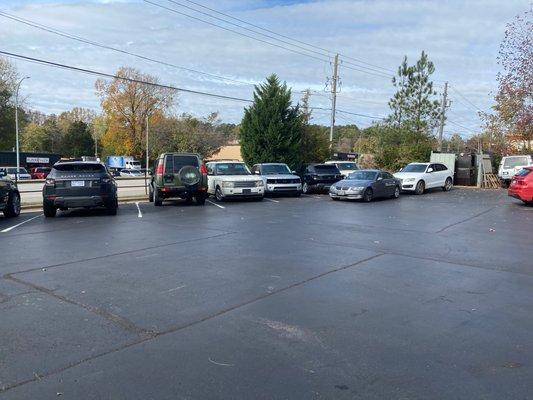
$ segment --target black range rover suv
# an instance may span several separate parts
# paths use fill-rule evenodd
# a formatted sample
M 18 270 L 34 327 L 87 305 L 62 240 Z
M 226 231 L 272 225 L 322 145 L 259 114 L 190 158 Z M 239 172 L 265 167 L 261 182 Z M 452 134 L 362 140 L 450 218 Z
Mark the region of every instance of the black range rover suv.
M 0 171 L 0 211 L 3 211 L 5 217 L 17 217 L 20 213 L 21 204 L 20 199 L 20 194 L 18 190 L 17 186 L 15 182 L 7 178 L 5 171 Z
M 101 207 L 105 207 L 110 215 L 116 215 L 118 206 L 117 189 L 116 183 L 113 177 L 102 163 L 96 162 L 90 162 L 76 161 L 74 162 L 66 162 L 56 163 L 47 177 L 43 189 L 43 210 L 46 217 L 55 217 L 57 209 L 64 210 L 82 207 L 86 208 Z
M 300 170 L 300 175 L 302 179 L 302 193 L 309 193 L 313 191 L 322 192 L 328 192 L 331 185 L 343 179 L 343 176 L 334 164 L 310 164 L 302 166 Z

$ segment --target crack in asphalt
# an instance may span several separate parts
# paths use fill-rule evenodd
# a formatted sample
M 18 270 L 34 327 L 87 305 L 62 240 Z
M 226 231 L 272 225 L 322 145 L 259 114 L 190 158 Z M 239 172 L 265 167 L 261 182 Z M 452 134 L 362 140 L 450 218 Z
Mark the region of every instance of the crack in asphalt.
M 491 211 L 499 207 L 498 205 L 490 208 L 474 215 L 467 218 L 461 221 L 451 224 L 436 231 L 435 233 L 441 233 L 448 229 L 464 223 L 474 219 Z
M 150 334 L 137 340 L 126 344 L 77 361 L 72 362 L 64 366 L 28 379 L 4 386 L 0 388 L 0 394 L 21 386 L 52 376 L 87 362 L 92 361 L 101 357 L 121 351 L 134 346 L 140 344 L 153 340 L 159 337 L 180 331 L 207 321 L 275 295 L 303 285 L 328 275 L 358 266 L 364 263 L 385 255 L 386 253 L 378 253 L 351 264 L 338 267 L 310 277 L 274 291 L 265 293 L 246 301 L 230 307 L 225 308 L 217 312 L 191 322 L 173 327 L 160 332 L 148 331 L 142 330 Z M 44 288 L 34 285 L 36 289 L 67 302 L 79 306 L 83 306 L 63 296 L 57 295 L 49 289 Z M 13 277 L 6 278 L 25 284 L 25 282 Z M 84 308 L 94 313 L 95 307 Z M 117 321 L 124 322 L 125 318 L 119 316 Z M 98 314 L 105 318 L 105 314 Z M 28 285 L 33 287 L 31 283 Z

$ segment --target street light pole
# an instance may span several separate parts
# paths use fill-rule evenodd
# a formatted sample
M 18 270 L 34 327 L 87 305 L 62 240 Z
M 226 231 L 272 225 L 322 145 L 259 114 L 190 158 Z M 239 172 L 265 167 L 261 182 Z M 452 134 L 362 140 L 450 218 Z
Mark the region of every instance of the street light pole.
M 16 88 L 15 105 L 15 118 L 16 140 L 16 164 L 15 181 L 17 182 L 18 181 L 18 177 L 20 170 L 20 160 L 19 139 L 19 135 L 18 112 L 18 99 L 20 86 L 23 81 L 30 78 L 29 76 L 25 76 L 19 81 Z
M 149 117 L 147 114 L 146 119 L 146 138 L 145 163 L 145 193 L 146 195 L 148 191 L 147 184 L 147 176 L 149 165 L 149 152 L 148 154 L 149 148 L 149 140 L 148 142 L 149 136 Z

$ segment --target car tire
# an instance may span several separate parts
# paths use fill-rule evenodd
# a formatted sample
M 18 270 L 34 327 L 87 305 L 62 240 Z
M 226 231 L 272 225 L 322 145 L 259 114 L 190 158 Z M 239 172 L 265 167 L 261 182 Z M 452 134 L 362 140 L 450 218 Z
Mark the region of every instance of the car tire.
M 425 191 L 425 183 L 423 180 L 419 180 L 421 181 L 418 181 L 415 187 L 415 194 L 418 195 L 422 195 Z
M 367 188 L 364 193 L 363 196 L 363 201 L 366 202 L 371 202 L 373 198 L 373 191 L 371 188 Z
M 192 204 L 193 200 L 193 196 L 187 196 L 185 199 L 185 203 L 189 205 Z
M 306 182 L 305 181 L 302 185 L 302 193 L 304 194 L 306 194 L 310 193 L 310 189 L 308 183 Z
M 204 205 L 206 200 L 207 195 L 201 194 L 197 194 L 195 197 L 195 201 L 197 205 Z
M 112 204 L 112 205 L 106 207 L 107 213 L 109 215 L 115 215 L 117 214 L 118 204 L 118 198 L 115 198 Z
M 52 204 L 46 201 L 43 201 L 43 212 L 46 218 L 51 218 L 55 217 L 57 212 L 57 208 Z
M 302 193 L 300 192 L 296 192 L 294 195 L 294 197 L 300 197 Z
M 451 178 L 449 177 L 448 177 L 445 182 L 445 186 L 442 187 L 442 190 L 445 191 L 450 191 L 453 185 L 453 182 Z
M 12 192 L 10 196 L 9 197 L 6 207 L 3 212 L 4 212 L 5 217 L 12 218 L 12 217 L 16 217 L 20 215 L 20 207 L 21 209 L 20 200 L 20 194 L 17 192 Z
M 221 190 L 219 186 L 217 186 L 215 192 L 215 197 L 216 201 L 220 202 L 224 201 L 224 197 Z
M 395 190 L 392 196 L 390 197 L 394 199 L 395 199 L 399 198 L 400 194 L 400 188 L 401 187 L 397 186 L 396 185 Z
M 154 202 L 154 206 L 162 206 L 162 199 L 160 198 L 157 190 L 155 190 L 153 196 Z
M 148 198 L 149 196 L 149 202 L 153 202 L 154 200 L 154 195 L 153 190 L 151 185 L 149 185 L 149 193 Z
M 262 196 L 257 198 L 254 200 L 259 202 L 263 201 L 264 197 L 265 196 Z
M 339 201 L 340 199 L 337 197 L 330 197 L 331 199 L 335 201 Z

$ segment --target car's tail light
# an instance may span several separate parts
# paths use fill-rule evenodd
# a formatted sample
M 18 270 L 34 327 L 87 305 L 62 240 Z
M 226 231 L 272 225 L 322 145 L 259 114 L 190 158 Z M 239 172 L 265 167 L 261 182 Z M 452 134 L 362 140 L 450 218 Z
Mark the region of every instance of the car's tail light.
M 200 173 L 203 175 L 207 175 L 208 171 L 207 172 L 207 168 L 205 164 L 201 164 L 200 168 L 199 169 Z
M 103 183 L 107 183 L 111 182 L 111 178 L 107 177 L 103 177 L 102 179 L 101 177 L 101 182 Z
M 47 178 L 45 181 L 45 183 L 46 185 L 55 186 L 55 179 L 51 178 Z
M 161 163 L 160 162 L 157 166 L 156 170 L 156 174 L 158 175 L 162 175 L 164 171 L 163 164 Z

